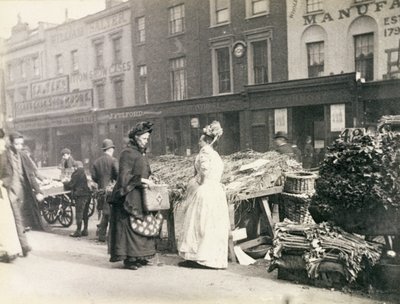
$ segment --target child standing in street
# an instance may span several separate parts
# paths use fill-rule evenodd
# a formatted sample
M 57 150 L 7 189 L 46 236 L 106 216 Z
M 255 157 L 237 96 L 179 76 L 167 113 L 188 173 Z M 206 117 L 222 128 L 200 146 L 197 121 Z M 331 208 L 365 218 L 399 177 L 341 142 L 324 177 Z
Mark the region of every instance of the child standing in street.
M 74 167 L 75 171 L 72 173 L 70 181 L 64 182 L 64 188 L 67 190 L 71 190 L 72 194 L 72 198 L 75 200 L 76 214 L 76 224 L 77 226 L 76 231 L 70 234 L 71 237 L 75 237 L 88 236 L 88 220 L 89 204 L 91 197 L 91 192 L 88 186 L 88 182 L 83 165 L 82 161 L 74 161 Z M 83 222 L 83 229 L 81 232 L 82 226 L 82 220 Z

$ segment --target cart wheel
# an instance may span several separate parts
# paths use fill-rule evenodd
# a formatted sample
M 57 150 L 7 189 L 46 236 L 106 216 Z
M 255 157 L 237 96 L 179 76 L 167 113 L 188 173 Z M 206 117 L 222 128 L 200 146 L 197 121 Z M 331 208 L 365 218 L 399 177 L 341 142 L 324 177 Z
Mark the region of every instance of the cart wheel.
M 58 217 L 58 219 L 60 223 L 63 227 L 68 227 L 72 225 L 73 221 L 73 213 L 72 206 L 69 205 L 64 208 L 63 208 Z
M 94 214 L 96 205 L 97 205 L 97 199 L 94 197 L 92 197 L 89 203 L 88 216 L 90 217 Z
M 43 218 L 50 224 L 54 224 L 57 220 L 58 214 L 58 200 L 55 198 L 47 197 L 42 203 L 42 212 Z

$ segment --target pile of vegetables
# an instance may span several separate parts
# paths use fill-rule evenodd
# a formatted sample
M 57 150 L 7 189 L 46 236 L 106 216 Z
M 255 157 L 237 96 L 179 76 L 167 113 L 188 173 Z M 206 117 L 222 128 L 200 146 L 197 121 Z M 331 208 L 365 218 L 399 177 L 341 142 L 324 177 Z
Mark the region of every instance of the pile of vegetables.
M 356 280 L 360 272 L 373 266 L 379 261 L 382 251 L 381 245 L 376 243 L 368 242 L 356 235 L 345 232 L 341 228 L 333 226 L 325 222 L 320 224 L 297 224 L 286 219 L 284 222 L 277 223 L 275 227 L 275 236 L 272 247 L 269 253 L 271 260 L 269 271 L 271 271 L 277 267 L 281 267 L 287 269 L 300 268 L 302 267 L 306 269 L 309 277 L 313 279 L 320 277 L 320 265 L 328 262 L 337 267 L 330 267 L 335 270 L 340 270 L 347 282 L 352 282 Z M 289 258 L 294 256 L 300 256 L 303 262 L 299 265 L 294 265 Z
M 374 136 L 367 135 L 356 138 L 351 142 L 347 142 L 340 138 L 328 149 L 328 153 L 320 169 L 320 177 L 316 182 L 316 193 L 312 199 L 311 207 L 318 211 L 324 220 L 330 220 L 338 225 L 349 226 L 344 221 L 352 220 L 357 222 L 358 228 L 365 228 L 373 222 L 381 220 L 377 218 L 377 214 L 399 214 L 400 206 L 400 134 L 387 133 Z
M 224 171 L 221 182 L 225 185 L 228 202 L 233 203 L 237 201 L 240 194 L 246 193 L 250 193 L 274 186 L 281 177 L 283 172 L 301 171 L 301 165 L 289 157 L 272 151 L 263 153 L 247 150 L 248 151 L 239 152 L 226 156 L 222 156 L 224 164 Z M 150 160 L 152 173 L 157 182 L 168 184 L 170 193 L 170 199 L 172 203 L 179 203 L 184 197 L 189 179 L 194 176 L 195 171 L 194 166 L 195 156 L 183 157 L 184 156 L 163 155 Z

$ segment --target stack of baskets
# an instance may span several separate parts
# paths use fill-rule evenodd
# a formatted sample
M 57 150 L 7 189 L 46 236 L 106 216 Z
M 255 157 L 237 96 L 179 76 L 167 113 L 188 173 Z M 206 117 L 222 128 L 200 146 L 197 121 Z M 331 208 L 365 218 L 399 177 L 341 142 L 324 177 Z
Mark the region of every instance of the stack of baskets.
M 300 223 L 313 224 L 314 222 L 311 215 L 308 210 L 311 198 L 315 191 L 314 185 L 317 177 L 314 173 L 308 172 L 292 172 L 285 175 L 284 191 L 282 194 L 282 202 L 279 206 L 280 221 L 282 221 L 286 218 L 292 221 Z

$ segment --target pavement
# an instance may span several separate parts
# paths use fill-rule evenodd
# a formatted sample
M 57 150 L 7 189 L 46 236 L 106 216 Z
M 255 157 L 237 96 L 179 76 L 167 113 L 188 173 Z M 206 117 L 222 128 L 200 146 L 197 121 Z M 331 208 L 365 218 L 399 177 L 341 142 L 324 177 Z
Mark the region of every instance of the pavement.
M 156 255 L 156 266 L 148 266 L 135 270 L 122 269 L 122 263 L 108 263 L 107 245 L 96 241 L 95 228 L 98 219 L 93 216 L 90 222 L 89 237 L 73 238 L 67 236 L 75 227 L 64 228 L 58 225 L 53 225 L 50 232 L 29 231 L 27 235 L 33 250 L 26 258 L 19 258 L 9 264 L 0 263 L 0 295 L 1 303 L 24 304 L 28 303 L 32 304 L 53 303 L 61 304 L 68 303 L 98 304 L 107 303 L 217 303 L 281 303 L 290 304 L 313 303 L 335 303 L 342 304 L 363 303 L 367 304 L 378 303 L 400 303 L 398 295 L 378 293 L 373 294 L 318 288 L 277 279 L 277 272 L 267 273 L 265 260 L 259 260 L 256 265 L 246 266 L 231 263 L 227 270 L 195 269 L 178 267 L 178 262 L 183 261 L 175 254 L 161 251 Z

